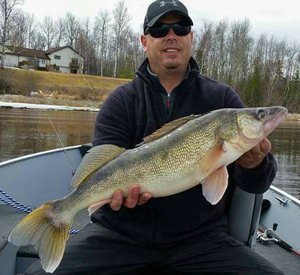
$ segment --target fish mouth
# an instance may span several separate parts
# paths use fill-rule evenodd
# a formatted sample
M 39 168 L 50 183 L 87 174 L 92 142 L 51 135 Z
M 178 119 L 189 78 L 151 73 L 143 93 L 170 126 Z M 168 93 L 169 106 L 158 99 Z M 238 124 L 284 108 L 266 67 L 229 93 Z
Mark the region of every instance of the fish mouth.
M 284 119 L 287 115 L 288 111 L 286 108 L 282 107 L 276 107 L 276 109 L 279 108 L 281 108 L 280 109 L 276 115 L 272 117 L 270 117 L 270 119 L 266 121 L 263 127 L 265 135 L 265 137 L 269 135 Z

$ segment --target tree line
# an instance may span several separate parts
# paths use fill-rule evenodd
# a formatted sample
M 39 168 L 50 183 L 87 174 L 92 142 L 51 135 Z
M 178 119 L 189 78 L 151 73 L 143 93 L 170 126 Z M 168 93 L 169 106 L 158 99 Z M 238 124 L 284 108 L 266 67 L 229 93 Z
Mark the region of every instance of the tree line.
M 194 54 L 200 65 L 202 73 L 226 83 L 233 87 L 240 95 L 246 105 L 251 106 L 276 105 L 283 105 L 295 112 L 300 110 L 300 80 L 299 76 L 300 62 L 300 45 L 295 43 L 291 45 L 285 40 L 278 40 L 273 36 L 269 38 L 264 34 L 255 39 L 250 33 L 251 29 L 251 24 L 249 19 L 242 20 L 230 22 L 225 20 L 215 23 L 204 21 L 202 27 L 197 33 L 197 40 Z
M 234 21 L 224 20 L 213 22 L 204 20 L 200 27 L 194 27 L 194 50 L 193 55 L 200 65 L 201 73 L 230 85 L 237 91 L 247 106 L 285 105 L 292 112 L 300 112 L 300 44 L 292 44 L 285 40 L 279 40 L 274 37 L 263 35 L 256 37 L 251 36 L 251 22 L 247 19 Z M 124 0 L 120 0 L 114 7 L 113 11 L 99 10 L 95 18 L 89 18 L 81 19 L 69 12 L 62 17 L 55 19 L 50 16 L 45 16 L 41 22 L 33 14 L 22 10 L 23 0 L 0 0 L 1 17 L 0 22 L 0 32 L 2 45 L 18 46 L 26 48 L 45 50 L 51 48 L 69 45 L 85 57 L 84 66 L 85 74 L 113 77 L 133 78 L 138 67 L 145 57 L 140 41 L 140 35 L 143 25 L 138 33 L 131 28 L 132 18 Z

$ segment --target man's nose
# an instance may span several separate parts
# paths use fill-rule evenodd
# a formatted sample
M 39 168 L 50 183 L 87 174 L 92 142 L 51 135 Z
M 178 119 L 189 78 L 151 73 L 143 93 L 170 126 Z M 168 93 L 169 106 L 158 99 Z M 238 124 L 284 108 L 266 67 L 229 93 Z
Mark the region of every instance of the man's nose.
M 172 28 L 169 30 L 169 32 L 166 38 L 167 39 L 177 39 L 177 36 Z

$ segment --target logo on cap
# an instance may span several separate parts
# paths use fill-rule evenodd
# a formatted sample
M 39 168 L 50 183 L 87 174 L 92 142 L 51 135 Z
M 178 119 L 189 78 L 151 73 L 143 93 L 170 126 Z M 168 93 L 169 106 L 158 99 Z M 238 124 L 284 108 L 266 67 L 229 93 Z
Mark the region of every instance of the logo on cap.
M 160 1 L 160 7 L 165 7 L 166 4 L 173 4 L 174 6 L 178 6 L 177 3 L 177 1 L 175 0 L 171 1 Z

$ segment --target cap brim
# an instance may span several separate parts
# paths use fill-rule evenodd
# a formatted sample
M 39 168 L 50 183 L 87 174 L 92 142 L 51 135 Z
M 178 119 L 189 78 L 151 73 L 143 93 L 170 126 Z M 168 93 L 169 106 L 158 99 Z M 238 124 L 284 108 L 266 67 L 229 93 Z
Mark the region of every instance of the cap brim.
M 187 20 L 190 25 L 193 25 L 193 22 L 189 16 L 185 13 L 179 10 L 169 10 L 171 11 L 167 11 L 158 15 L 151 20 L 147 23 L 147 27 L 151 27 L 163 16 L 169 13 L 172 13 L 177 14 L 181 16 Z

